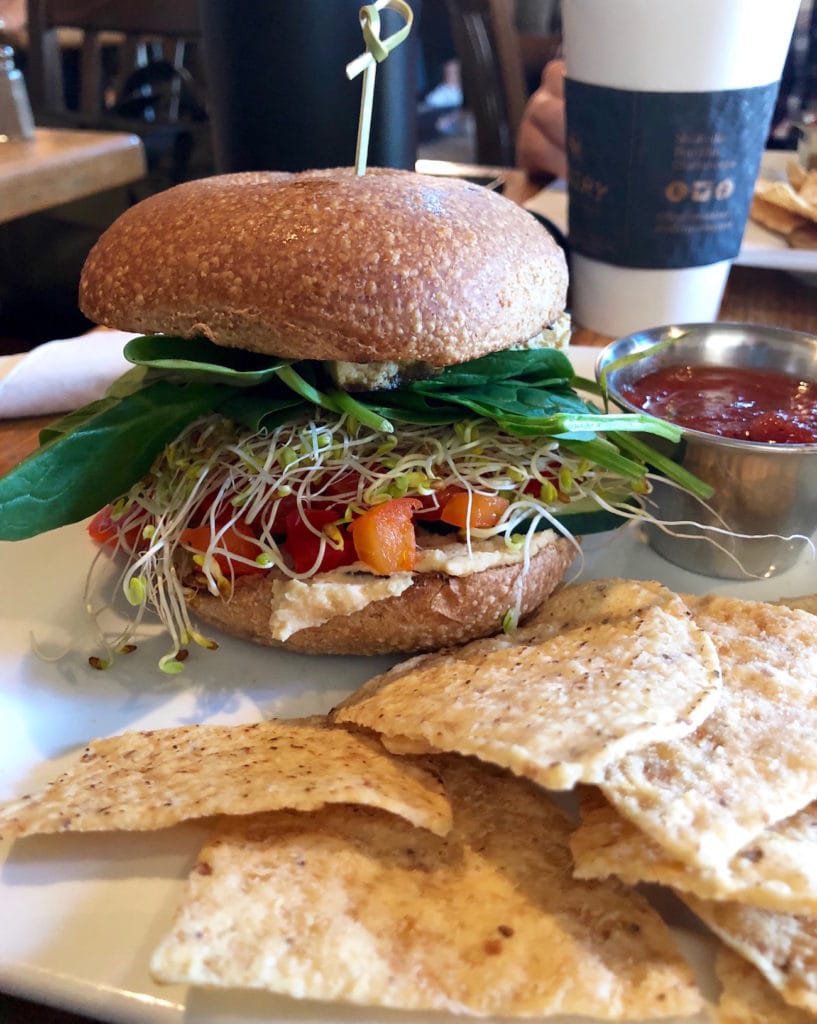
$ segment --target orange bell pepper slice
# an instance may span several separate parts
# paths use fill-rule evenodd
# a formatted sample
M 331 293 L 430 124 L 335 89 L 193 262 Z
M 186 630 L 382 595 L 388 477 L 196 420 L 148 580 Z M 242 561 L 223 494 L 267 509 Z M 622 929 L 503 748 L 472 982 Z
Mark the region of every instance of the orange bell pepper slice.
M 416 498 L 396 498 L 375 506 L 352 521 L 349 526 L 358 558 L 378 574 L 387 574 L 399 571 L 410 571 L 414 569 L 416 560 L 416 540 L 413 519 L 414 512 L 423 504 Z
M 440 517 L 443 522 L 463 529 L 468 528 L 490 528 L 496 525 L 509 504 L 508 500 L 499 496 L 495 496 L 473 493 L 469 496 L 468 492 L 463 492 L 454 495 L 447 500 L 444 506 Z

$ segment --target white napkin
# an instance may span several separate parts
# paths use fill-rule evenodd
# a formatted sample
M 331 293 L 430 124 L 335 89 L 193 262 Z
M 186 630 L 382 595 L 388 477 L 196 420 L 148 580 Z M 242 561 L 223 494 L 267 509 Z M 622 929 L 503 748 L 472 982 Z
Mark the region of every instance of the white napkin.
M 74 338 L 48 342 L 27 353 L 0 358 L 0 418 L 31 416 L 68 412 L 103 396 L 111 382 L 131 367 L 122 354 L 123 345 L 136 335 L 120 331 L 99 330 Z

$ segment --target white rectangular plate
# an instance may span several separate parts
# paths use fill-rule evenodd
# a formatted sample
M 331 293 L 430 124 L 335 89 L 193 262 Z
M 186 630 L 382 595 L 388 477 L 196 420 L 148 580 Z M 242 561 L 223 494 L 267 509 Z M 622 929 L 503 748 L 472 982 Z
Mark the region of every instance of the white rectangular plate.
M 11 798 L 52 779 L 79 748 L 92 738 L 124 731 L 205 722 L 234 724 L 272 716 L 294 717 L 328 710 L 338 699 L 390 663 L 385 659 L 301 657 L 224 638 L 219 652 L 194 651 L 181 676 L 167 677 L 155 668 L 164 645 L 159 638 L 150 640 L 108 672 L 93 671 L 86 660 L 93 651 L 93 634 L 82 606 L 85 576 L 95 550 L 80 524 L 26 542 L 0 544 L 0 799 Z M 354 1021 L 415 1022 L 433 1017 L 289 1000 L 264 994 L 156 986 L 146 969 L 151 951 L 168 928 L 187 873 L 206 834 L 200 826 L 191 825 L 147 834 L 68 834 L 0 843 L 0 990 L 75 1010 L 103 1020 L 149 1024 L 250 1024 L 304 1020 L 327 1023 Z M 647 547 L 636 527 L 587 539 L 583 575 L 658 579 L 680 592 L 716 592 L 768 599 L 814 590 L 814 564 L 808 560 L 773 581 L 737 583 L 696 576 L 668 564 Z M 709 938 L 681 927 L 677 932 L 687 954 L 700 968 L 703 986 L 711 992 Z M 590 377 L 597 349 L 575 349 L 572 357 L 579 373 Z M 34 642 L 44 654 L 66 652 L 59 660 L 47 661 L 33 653 Z

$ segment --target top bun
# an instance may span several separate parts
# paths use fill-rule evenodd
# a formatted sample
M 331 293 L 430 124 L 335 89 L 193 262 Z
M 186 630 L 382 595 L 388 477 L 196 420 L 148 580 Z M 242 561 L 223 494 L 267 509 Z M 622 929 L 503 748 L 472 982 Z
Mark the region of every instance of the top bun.
M 216 343 L 288 358 L 357 362 L 420 361 L 443 367 L 526 341 L 548 326 L 564 308 L 567 276 L 563 253 L 532 215 L 503 197 L 471 183 L 398 171 L 369 170 L 363 177 L 346 168 L 295 174 L 253 172 L 200 179 L 163 191 L 128 210 L 102 235 L 87 259 L 80 285 L 80 306 L 85 314 L 101 324 L 136 332 L 206 337 Z

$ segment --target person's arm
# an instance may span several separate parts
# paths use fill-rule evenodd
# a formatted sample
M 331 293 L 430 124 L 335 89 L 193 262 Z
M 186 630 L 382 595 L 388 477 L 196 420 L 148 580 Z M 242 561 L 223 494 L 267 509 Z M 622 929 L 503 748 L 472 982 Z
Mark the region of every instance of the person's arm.
M 540 86 L 528 100 L 517 137 L 516 156 L 518 165 L 532 175 L 550 174 L 559 177 L 565 177 L 567 173 L 565 127 L 564 84 L 565 66 L 563 60 L 553 60 L 547 64 L 543 71 Z

